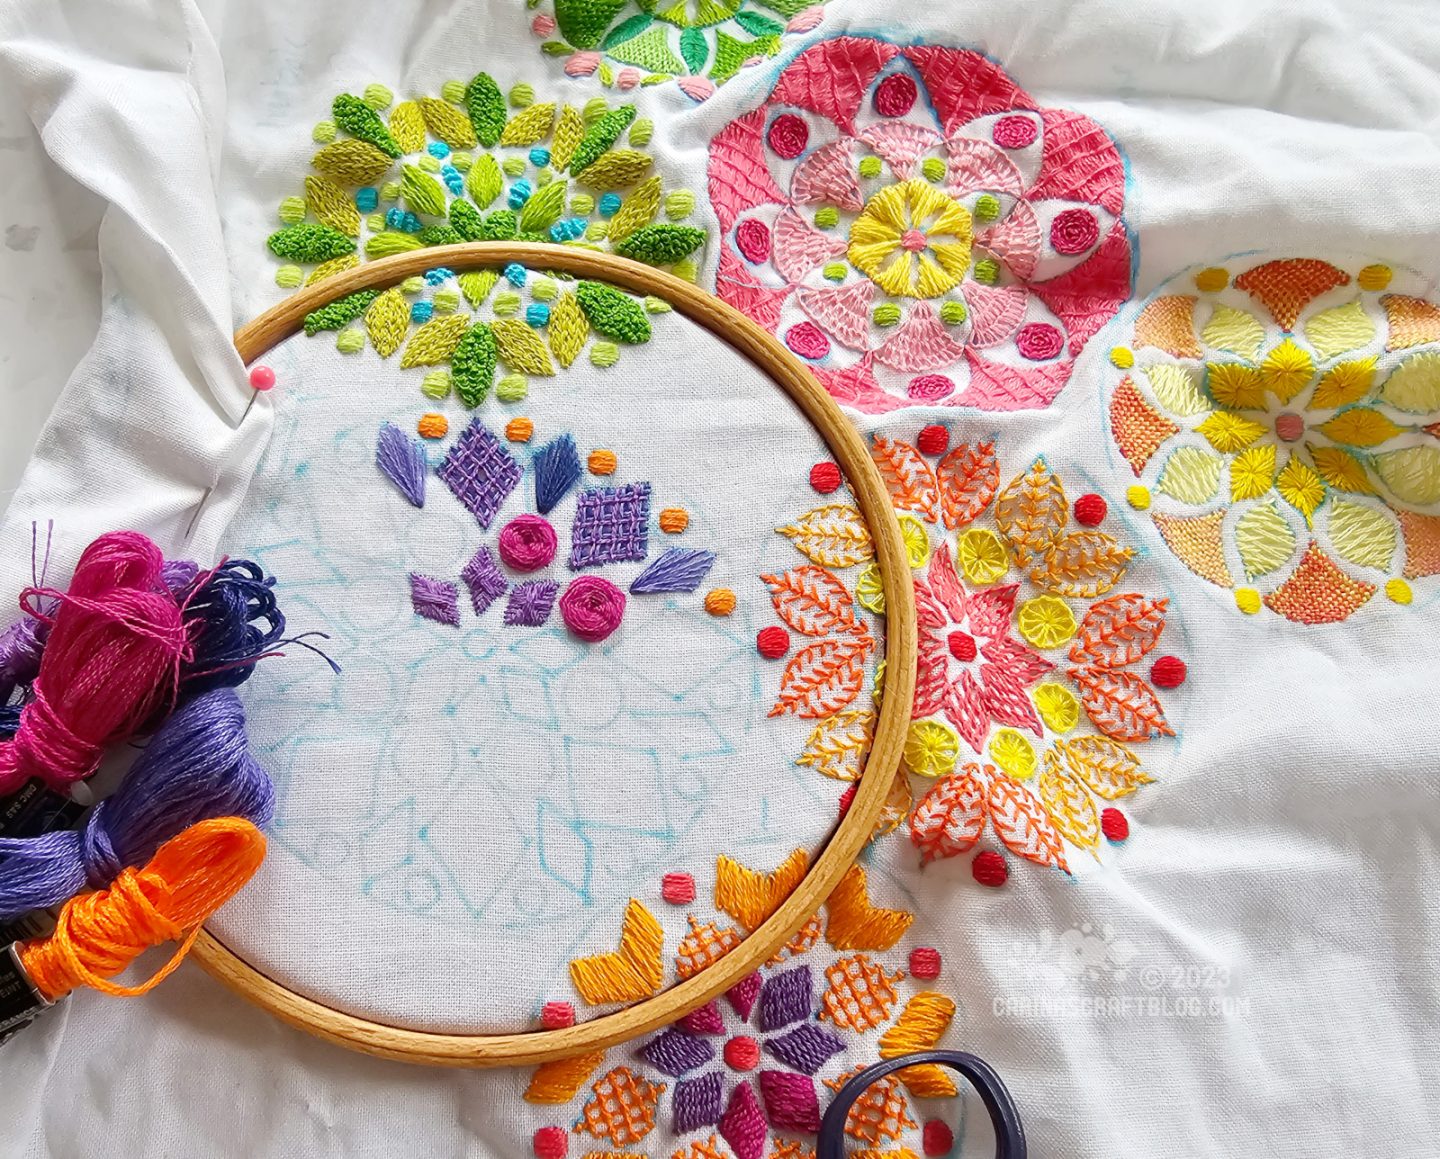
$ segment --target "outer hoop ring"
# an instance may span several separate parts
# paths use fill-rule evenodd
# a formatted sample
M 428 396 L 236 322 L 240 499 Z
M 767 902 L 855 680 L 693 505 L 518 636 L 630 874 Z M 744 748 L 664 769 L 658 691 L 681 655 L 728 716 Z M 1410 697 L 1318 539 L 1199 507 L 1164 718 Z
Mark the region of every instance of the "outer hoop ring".
M 775 912 L 735 949 L 706 970 L 626 1009 L 566 1028 L 500 1035 L 453 1035 L 409 1030 L 339 1012 L 293 991 L 254 968 L 206 929 L 196 940 L 191 955 L 215 979 L 284 1022 L 334 1044 L 380 1058 L 454 1068 L 529 1065 L 604 1049 L 666 1025 L 729 989 L 774 954 L 825 901 L 871 837 L 898 768 L 916 681 L 917 637 L 913 586 L 899 526 L 883 482 L 861 438 L 818 382 L 777 339 L 737 311 L 689 283 L 642 264 L 607 253 L 547 244 L 488 242 L 429 248 L 373 261 L 306 288 L 238 330 L 233 340 L 247 365 L 299 330 L 307 312 L 360 289 L 387 287 L 437 265 L 457 270 L 512 263 L 597 278 L 636 292 L 658 296 L 742 354 L 780 386 L 816 428 L 842 468 L 873 538 L 886 604 L 886 685 L 869 758 L 854 800 L 800 884 Z

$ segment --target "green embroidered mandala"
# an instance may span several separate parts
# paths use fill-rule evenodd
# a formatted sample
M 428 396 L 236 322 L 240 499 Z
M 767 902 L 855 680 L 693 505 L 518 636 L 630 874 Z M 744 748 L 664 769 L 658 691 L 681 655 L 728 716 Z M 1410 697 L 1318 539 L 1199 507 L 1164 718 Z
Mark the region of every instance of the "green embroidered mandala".
M 604 87 L 630 88 L 675 80 L 693 100 L 704 100 L 748 62 L 777 54 L 783 35 L 810 32 L 820 24 L 826 0 L 527 0 L 528 7 L 539 10 L 531 26 L 547 54 L 566 57 L 566 73 L 573 76 L 597 76 Z

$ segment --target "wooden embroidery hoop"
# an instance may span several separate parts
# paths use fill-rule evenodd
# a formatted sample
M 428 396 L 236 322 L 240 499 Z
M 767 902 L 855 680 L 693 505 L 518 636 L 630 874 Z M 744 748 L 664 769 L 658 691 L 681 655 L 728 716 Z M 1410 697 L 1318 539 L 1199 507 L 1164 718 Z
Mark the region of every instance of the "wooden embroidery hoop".
M 510 263 L 604 281 L 636 293 L 657 296 L 742 354 L 782 387 L 820 434 L 843 471 L 872 536 L 886 605 L 886 683 L 869 758 L 851 805 L 804 878 L 778 909 L 735 949 L 707 969 L 625 1009 L 565 1028 L 498 1035 L 444 1034 L 403 1029 L 341 1012 L 298 994 L 246 962 L 206 929 L 192 948 L 195 960 L 223 985 L 287 1023 L 330 1042 L 374 1056 L 412 1063 L 456 1067 L 530 1065 L 600 1050 L 658 1029 L 725 992 L 773 956 L 822 905 L 871 837 L 899 766 L 916 679 L 917 634 L 913 587 L 901 532 L 888 493 L 861 437 L 812 374 L 775 337 L 732 308 L 692 284 L 645 265 L 603 252 L 544 244 L 487 242 L 430 248 L 372 261 L 307 287 L 238 330 L 233 340 L 244 363 L 250 364 L 299 330 L 308 312 L 362 289 L 387 287 L 432 268 L 500 268 Z

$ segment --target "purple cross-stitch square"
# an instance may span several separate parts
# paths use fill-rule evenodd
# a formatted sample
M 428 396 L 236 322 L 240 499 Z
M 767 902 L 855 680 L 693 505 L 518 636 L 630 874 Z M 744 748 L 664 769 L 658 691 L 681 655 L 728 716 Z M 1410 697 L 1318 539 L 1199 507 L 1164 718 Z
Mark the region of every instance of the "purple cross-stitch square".
M 505 499 L 518 484 L 522 476 L 522 467 L 482 422 L 477 419 L 471 422 L 446 456 L 437 473 L 454 495 L 476 518 L 480 526 L 487 529 Z
M 571 568 L 579 568 L 615 562 L 644 560 L 647 552 L 650 495 L 651 487 L 647 481 L 613 488 L 598 488 L 585 491 L 578 498 L 572 529 Z
M 458 588 L 452 583 L 412 572 L 410 578 L 412 605 L 416 614 L 436 622 L 458 627 L 460 621 L 458 609 Z
M 503 618 L 506 625 L 515 626 L 538 627 L 546 622 L 554 605 L 559 587 L 558 583 L 550 581 L 527 581 L 515 585 L 511 590 Z
M 477 615 L 483 614 L 494 601 L 507 590 L 509 584 L 488 547 L 481 546 L 460 574 L 470 594 L 473 608 Z

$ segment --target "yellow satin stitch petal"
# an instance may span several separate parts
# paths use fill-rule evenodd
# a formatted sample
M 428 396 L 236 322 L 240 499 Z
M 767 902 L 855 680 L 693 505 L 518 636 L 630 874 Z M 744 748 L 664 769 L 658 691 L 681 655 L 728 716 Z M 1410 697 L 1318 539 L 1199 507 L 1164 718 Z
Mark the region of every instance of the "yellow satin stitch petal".
M 1068 733 L 1078 724 L 1080 711 L 1079 701 L 1069 689 L 1057 683 L 1046 683 L 1038 686 L 1031 695 L 1044 724 L 1053 732 L 1060 734 Z
M 1017 617 L 1019 631 L 1026 640 L 1037 648 L 1048 649 L 1059 647 L 1073 638 L 1077 630 L 1077 624 L 1073 612 L 1063 599 L 1050 595 L 1043 595 L 1031 599 L 1022 604 Z
M 981 585 L 994 583 L 1004 576 L 1008 569 L 1008 558 L 1003 544 L 995 533 L 987 529 L 971 529 L 961 536 L 957 545 L 957 558 L 962 572 L 972 583 Z
M 856 598 L 862 607 L 878 615 L 884 614 L 886 606 L 880 571 L 876 562 L 872 560 L 860 571 L 856 585 Z
M 1266 428 L 1259 423 L 1234 413 L 1222 410 L 1213 412 L 1195 429 L 1211 444 L 1214 449 L 1223 453 L 1233 453 L 1243 450 L 1267 433 Z
M 1315 366 L 1310 354 L 1287 337 L 1282 343 L 1270 351 L 1261 365 L 1261 378 L 1266 388 L 1272 392 L 1281 403 L 1287 403 L 1304 389 L 1314 374 Z
M 954 771 L 959 751 L 959 738 L 954 729 L 938 721 L 923 720 L 914 722 L 910 726 L 903 752 L 906 767 L 911 773 L 928 778 L 942 778 Z
M 915 179 L 891 186 L 874 195 L 851 227 L 848 251 L 850 261 L 889 295 L 937 299 L 959 284 L 970 264 L 973 231 L 970 213 L 964 207 L 923 180 Z
M 882 702 L 884 693 L 886 668 L 886 661 L 882 660 L 877 664 L 872 681 L 872 699 L 877 706 Z
M 923 568 L 929 561 L 931 550 L 928 533 L 920 520 L 910 515 L 902 515 L 898 517 L 909 566 L 917 570 Z
M 1244 614 L 1251 615 L 1258 613 L 1261 607 L 1261 598 L 1259 592 L 1250 588 L 1236 589 L 1235 596 L 1235 601 L 1238 609 Z
M 1243 451 L 1232 460 L 1229 467 L 1231 496 L 1233 501 L 1257 498 L 1269 490 L 1274 480 L 1276 464 L 1276 448 L 1273 444 L 1267 443 Z
M 1388 581 L 1385 586 L 1385 594 L 1393 602 L 1400 605 L 1408 605 L 1412 602 L 1413 594 L 1409 585 L 1404 580 L 1397 578 Z
M 1009 728 L 1002 728 L 995 733 L 988 746 L 989 754 L 997 766 L 1018 780 L 1025 780 L 1034 775 L 1037 761 L 1035 750 L 1031 742 L 1016 730 Z

